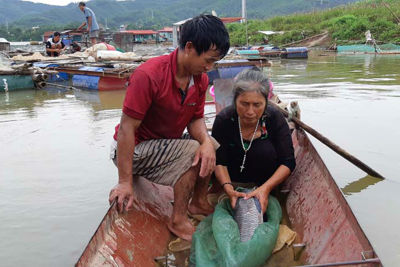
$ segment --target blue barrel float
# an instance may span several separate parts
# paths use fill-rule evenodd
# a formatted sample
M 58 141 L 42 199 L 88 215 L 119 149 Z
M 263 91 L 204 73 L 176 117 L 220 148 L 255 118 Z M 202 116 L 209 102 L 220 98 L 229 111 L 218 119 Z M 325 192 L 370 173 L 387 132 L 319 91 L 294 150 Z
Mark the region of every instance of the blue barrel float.
M 237 66 L 221 67 L 221 66 L 208 72 L 207 73 L 209 80 L 209 84 L 213 84 L 214 79 L 226 79 L 233 78 L 239 73 L 243 70 L 253 68 L 253 66 L 246 65 L 242 65 L 242 66 L 239 65 Z M 231 63 L 236 63 L 241 62 L 246 63 L 249 61 L 246 59 L 236 59 L 234 60 L 221 60 L 215 63 L 218 63 L 216 64 Z
M 282 51 L 281 57 L 289 59 L 294 58 L 308 58 L 308 51 L 307 47 L 289 47 L 287 48 L 283 48 Z
M 127 84 L 127 78 L 105 77 L 100 74 L 98 76 L 75 74 L 72 78 L 72 86 L 92 90 L 106 91 L 115 90 L 121 90 L 126 88 Z M 98 67 L 94 67 L 85 66 L 78 69 L 84 71 L 97 72 L 103 72 L 105 68 Z

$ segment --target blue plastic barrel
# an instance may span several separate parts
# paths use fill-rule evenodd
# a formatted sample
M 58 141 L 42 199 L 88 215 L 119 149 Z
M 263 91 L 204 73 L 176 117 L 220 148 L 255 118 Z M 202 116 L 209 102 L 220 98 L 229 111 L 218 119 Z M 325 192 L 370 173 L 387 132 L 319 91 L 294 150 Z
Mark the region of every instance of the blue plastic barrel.
M 289 47 L 287 48 L 283 48 L 282 50 L 283 52 L 281 56 L 284 58 L 308 58 L 308 48 L 306 47 Z
M 99 85 L 100 77 L 98 76 L 78 75 L 77 74 L 72 76 L 72 83 L 74 87 L 78 87 L 93 90 L 99 90 Z M 79 68 L 79 70 L 84 70 L 88 71 L 101 72 L 103 71 L 103 68 L 99 67 L 88 67 L 87 66 Z

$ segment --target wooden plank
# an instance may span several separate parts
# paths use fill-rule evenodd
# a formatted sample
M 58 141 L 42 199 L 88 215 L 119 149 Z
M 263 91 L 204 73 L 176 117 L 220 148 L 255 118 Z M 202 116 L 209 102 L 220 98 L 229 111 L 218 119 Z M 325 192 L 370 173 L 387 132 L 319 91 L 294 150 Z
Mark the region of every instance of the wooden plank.
M 55 70 L 59 72 L 62 72 L 70 74 L 77 74 L 90 76 L 105 77 L 122 78 L 126 78 L 130 76 L 132 72 L 116 73 L 118 72 L 102 71 L 100 72 L 96 71 L 80 70 L 76 69 L 61 67 L 54 67 L 49 69 Z
M 241 66 L 255 66 L 262 67 L 271 66 L 271 63 L 266 60 L 253 60 L 255 61 L 239 62 L 220 63 L 216 63 L 214 67 L 215 69 L 219 68 L 223 68 Z

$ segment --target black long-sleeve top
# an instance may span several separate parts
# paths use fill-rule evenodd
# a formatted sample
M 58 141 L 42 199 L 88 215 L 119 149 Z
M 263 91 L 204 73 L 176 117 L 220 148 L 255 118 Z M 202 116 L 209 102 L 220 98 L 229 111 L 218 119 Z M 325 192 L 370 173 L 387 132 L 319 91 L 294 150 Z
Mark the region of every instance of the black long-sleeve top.
M 250 149 L 247 153 L 244 168 L 241 174 L 240 167 L 242 164 L 244 153 L 240 138 L 237 112 L 233 106 L 229 106 L 220 112 L 217 116 L 213 125 L 212 136 L 221 144 L 216 153 L 217 160 L 216 164 L 226 166 L 228 170 L 231 180 L 235 182 L 247 183 L 252 182 L 261 185 L 270 178 L 280 165 L 286 165 L 292 172 L 296 166 L 293 145 L 289 128 L 285 119 L 278 110 L 271 106 L 267 107 L 267 115 L 262 118 L 260 122 L 262 134 L 259 138 L 254 139 Z M 245 143 L 249 144 L 249 140 L 244 140 Z

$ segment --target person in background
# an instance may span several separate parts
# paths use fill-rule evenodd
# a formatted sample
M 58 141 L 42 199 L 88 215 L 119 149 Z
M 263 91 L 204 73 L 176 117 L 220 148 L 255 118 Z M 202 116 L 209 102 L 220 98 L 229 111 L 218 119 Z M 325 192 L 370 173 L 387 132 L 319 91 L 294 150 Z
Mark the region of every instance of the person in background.
M 239 73 L 235 79 L 233 90 L 233 105 L 226 107 L 217 115 L 213 125 L 212 136 L 219 142 L 220 146 L 216 153 L 216 162 L 215 177 L 231 200 L 231 207 L 235 207 L 238 197 L 256 197 L 260 202 L 263 213 L 267 210 L 268 202 L 268 197 L 271 191 L 288 177 L 294 169 L 296 164 L 294 156 L 294 151 L 290 131 L 287 123 L 280 111 L 268 104 L 269 89 L 270 85 L 269 80 L 261 71 L 249 69 Z M 259 187 L 250 193 L 246 194 L 235 191 L 232 182 L 254 184 Z
M 91 41 L 91 44 L 94 45 L 97 43 L 97 38 L 99 38 L 99 26 L 97 22 L 95 14 L 90 8 L 86 7 L 86 4 L 83 2 L 79 2 L 78 7 L 79 5 L 80 10 L 84 13 L 86 20 L 86 22 L 84 22 L 79 26 L 77 30 L 81 30 L 84 26 L 87 26 L 87 32 L 89 33 L 89 37 Z
M 59 56 L 61 52 L 65 50 L 65 44 L 64 44 L 60 34 L 59 32 L 54 32 L 53 37 L 48 39 L 48 40 L 46 43 L 46 51 L 47 55 L 53 57 L 57 57 Z
M 213 68 L 214 63 L 225 56 L 229 48 L 229 35 L 223 23 L 219 18 L 209 15 L 201 15 L 185 22 L 180 31 L 179 47 L 171 54 L 157 57 L 149 60 L 138 67 L 131 76 L 123 106 L 123 112 L 120 123 L 116 128 L 111 153 L 111 157 L 117 166 L 119 178 L 118 183 L 111 191 L 109 198 L 110 204 L 115 200 L 120 211 L 131 209 L 135 197 L 133 187 L 135 181 L 140 175 L 152 182 L 173 187 L 174 193 L 174 202 L 172 215 L 168 224 L 168 229 L 182 239 L 191 240 L 195 229 L 188 217 L 188 213 L 207 215 L 213 212 L 213 208 L 207 201 L 207 191 L 210 178 L 215 166 L 215 151 L 218 145 L 208 133 L 204 119 L 204 109 L 208 80 L 206 72 Z M 181 138 L 186 128 L 192 138 Z

